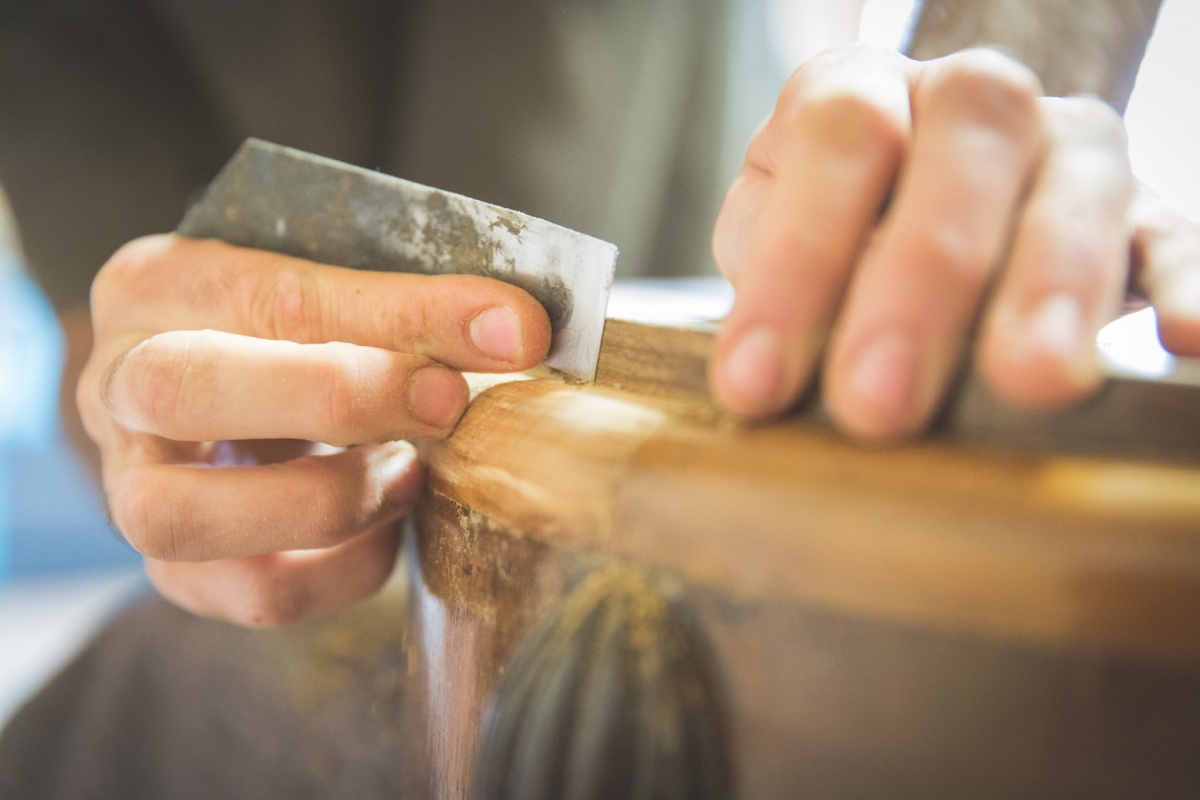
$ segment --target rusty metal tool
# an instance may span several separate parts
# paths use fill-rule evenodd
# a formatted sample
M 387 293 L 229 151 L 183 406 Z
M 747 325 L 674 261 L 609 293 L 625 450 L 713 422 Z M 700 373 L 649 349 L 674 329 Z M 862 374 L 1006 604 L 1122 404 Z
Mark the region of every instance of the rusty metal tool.
M 548 310 L 554 333 L 547 365 L 582 380 L 593 380 L 618 251 L 614 245 L 540 219 L 468 198 L 272 143 L 249 138 L 184 216 L 176 231 L 192 238 L 217 238 L 236 245 L 267 250 L 349 268 L 429 274 L 468 273 L 500 279 L 528 290 Z

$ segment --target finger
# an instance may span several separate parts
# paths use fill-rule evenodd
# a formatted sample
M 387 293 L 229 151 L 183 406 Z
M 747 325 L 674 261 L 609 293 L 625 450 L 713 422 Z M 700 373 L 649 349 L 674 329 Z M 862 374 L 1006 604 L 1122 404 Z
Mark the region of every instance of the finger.
M 755 222 L 767 196 L 773 180 L 773 174 L 759 166 L 748 162 L 735 179 L 726 195 L 714 226 L 712 249 L 714 260 L 724 276 L 737 287 L 744 266 L 747 248 Z
M 870 251 L 864 255 L 835 330 L 826 367 L 825 401 L 839 425 L 862 438 L 883 438 L 915 433 L 928 422 L 955 369 L 982 295 L 1005 248 L 1010 220 L 1041 148 L 1037 79 L 1025 68 L 994 52 L 976 49 L 929 63 L 914 87 L 914 140 L 891 207 Z
M 292 624 L 322 616 L 373 594 L 381 588 L 393 570 L 402 526 L 392 523 L 378 526 L 339 545 L 323 550 L 275 553 L 250 558 L 194 563 L 146 560 L 146 569 L 151 581 L 164 597 L 193 613 L 243 626 L 270 627 Z
M 981 332 L 978 365 L 991 386 L 1005 401 L 1029 407 L 1052 408 L 1084 398 L 1100 381 L 1095 342 L 1100 328 L 1116 314 L 1126 285 L 1129 245 L 1127 218 L 1132 187 L 1124 128 L 1116 112 L 1096 98 L 1047 98 L 1042 101 L 1051 137 L 1050 148 L 1020 219 L 1006 270 L 1000 281 Z
M 762 175 L 749 174 L 735 191 L 716 232 L 715 249 L 737 270 L 739 239 L 744 240 L 745 258 L 739 270 L 736 302 L 716 343 L 710 372 L 713 392 L 723 407 L 748 417 L 777 413 L 795 402 L 808 381 L 842 295 L 856 255 L 876 221 L 903 152 L 909 128 L 907 80 L 895 54 L 856 52 L 853 70 L 828 69 L 819 58 L 808 71 L 801 69 L 783 94 L 774 115 L 751 148 L 748 168 L 771 174 L 766 189 Z M 749 220 L 737 218 L 758 201 L 761 205 Z M 826 57 L 835 60 L 848 57 L 839 53 Z
M 179 441 L 294 438 L 340 445 L 443 435 L 457 419 L 468 401 L 467 385 L 460 374 L 422 357 L 337 342 L 309 345 L 210 331 L 172 331 L 146 339 L 115 361 L 100 387 L 103 400 L 113 417 L 127 428 Z
M 92 305 L 98 339 L 113 331 L 213 328 L 254 337 L 309 343 L 340 341 L 425 356 L 459 369 L 475 371 L 514 371 L 536 366 L 548 352 L 551 331 L 548 316 L 539 303 L 523 290 L 496 280 L 466 275 L 427 276 L 343 269 L 268 252 L 236 247 L 214 240 L 199 241 L 168 235 L 144 238 L 125 246 L 106 264 L 93 285 Z
M 1134 226 L 1133 252 L 1139 287 L 1155 306 L 1158 321 L 1159 335 L 1164 347 L 1180 356 L 1200 356 L 1200 224 L 1183 216 L 1145 188 L 1136 193 L 1131 215 Z
M 305 457 L 282 463 L 256 466 L 211 467 L 153 462 L 130 465 L 105 477 L 111 519 L 126 539 L 143 555 L 164 561 L 205 561 L 253 556 L 279 551 L 330 548 L 374 526 L 396 520 L 406 514 L 417 499 L 422 471 L 412 446 L 404 442 L 350 449 L 330 455 Z

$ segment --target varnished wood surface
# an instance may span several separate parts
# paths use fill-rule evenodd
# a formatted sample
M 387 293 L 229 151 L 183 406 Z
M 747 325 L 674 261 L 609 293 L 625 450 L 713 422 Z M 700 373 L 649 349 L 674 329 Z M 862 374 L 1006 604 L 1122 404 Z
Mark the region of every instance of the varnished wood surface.
M 1126 376 L 1111 376 L 1092 398 L 1076 406 L 1049 413 L 1011 408 L 994 397 L 979 376 L 968 369 L 952 392 L 947 404 L 928 432 L 934 438 L 963 444 L 1029 452 L 1147 458 L 1200 464 L 1200 370 L 1194 360 L 1180 360 L 1172 376 L 1157 380 Z M 595 383 L 657 400 L 676 400 L 671 411 L 695 420 L 715 420 L 721 416 L 709 397 L 706 369 L 717 327 L 714 323 L 658 325 L 619 319 L 608 319 Z M 831 424 L 815 389 L 790 415 L 821 425 Z
M 709 395 L 707 379 L 707 366 L 717 328 L 716 323 L 695 323 L 684 325 L 654 325 L 618 319 L 608 318 L 597 368 L 596 384 L 648 397 L 681 401 L 680 411 L 706 410 L 711 418 L 717 416 Z
M 711 333 L 699 327 L 651 340 L 626 326 L 625 355 L 600 366 L 600 386 L 551 378 L 487 381 L 451 438 L 423 446 L 430 476 L 411 559 L 414 593 L 409 627 L 414 665 L 413 753 L 429 797 L 460 797 L 471 784 L 480 732 L 498 686 L 526 636 L 588 576 L 618 565 L 679 583 L 710 638 L 728 694 L 738 798 L 882 796 L 945 797 L 1173 797 L 1200 788 L 1200 466 L 1187 459 L 1075 455 L 941 439 L 888 448 L 861 447 L 803 416 L 751 427 L 721 415 L 704 396 L 702 368 Z M 673 358 L 693 367 L 663 368 Z
M 1146 461 L 1036 455 L 929 442 L 885 449 L 861 447 L 801 420 L 759 427 L 686 421 L 650 401 L 616 391 L 540 380 L 502 384 L 479 396 L 449 441 L 427 450 L 432 488 L 463 507 L 552 545 L 596 549 L 668 568 L 748 597 L 779 593 L 834 609 L 926 625 L 1117 649 L 1200 663 L 1200 468 Z

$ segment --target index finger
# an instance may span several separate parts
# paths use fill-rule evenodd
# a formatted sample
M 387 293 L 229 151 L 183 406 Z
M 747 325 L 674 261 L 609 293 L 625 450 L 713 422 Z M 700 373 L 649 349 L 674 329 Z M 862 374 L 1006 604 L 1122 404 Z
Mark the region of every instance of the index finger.
M 496 280 L 469 275 L 417 275 L 350 270 L 268 252 L 237 247 L 213 240 L 191 240 L 173 234 L 138 239 L 117 252 L 97 277 L 92 290 L 93 316 L 98 338 L 116 330 L 142 329 L 147 332 L 210 328 L 241 335 L 305 343 L 344 342 L 425 356 L 458 369 L 477 371 L 517 371 L 535 366 L 547 355 L 551 333 L 549 318 L 540 304 L 523 290 Z
M 716 398 L 726 408 L 748 418 L 778 413 L 794 403 L 809 382 L 836 315 L 856 257 L 877 220 L 901 159 L 909 132 L 908 78 L 899 56 L 861 49 L 819 57 L 795 74 L 772 117 L 750 148 L 747 167 L 758 170 L 755 179 L 736 183 L 714 230 L 714 249 L 723 262 L 724 270 L 737 273 L 737 298 L 715 346 L 710 381 Z M 737 220 L 746 190 L 757 191 L 760 201 L 752 219 Z M 740 255 L 730 239 L 744 239 L 744 259 Z

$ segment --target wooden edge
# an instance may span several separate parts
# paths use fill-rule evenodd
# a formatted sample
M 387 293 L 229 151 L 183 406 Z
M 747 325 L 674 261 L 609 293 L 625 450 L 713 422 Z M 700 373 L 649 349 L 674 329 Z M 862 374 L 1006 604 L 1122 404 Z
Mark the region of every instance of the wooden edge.
M 1096 394 L 1081 404 L 1064 410 L 1044 412 L 1012 408 L 996 398 L 977 374 L 968 370 L 951 395 L 930 433 L 933 438 L 1022 452 L 1131 457 L 1183 462 L 1200 462 L 1200 383 L 1192 379 L 1150 380 L 1126 376 L 1112 376 Z M 610 318 L 606 324 L 595 384 L 670 403 L 672 413 L 697 421 L 735 423 L 734 419 L 716 406 L 708 389 L 707 364 L 719 326 L 715 323 L 663 326 Z M 814 391 L 789 416 L 824 426 L 831 424 Z
M 1114 650 L 1174 662 L 1200 663 L 1200 470 L 1194 466 L 1117 459 L 1006 452 L 945 442 L 923 442 L 887 449 L 861 447 L 797 418 L 766 426 L 717 426 L 672 414 L 664 402 L 605 387 L 537 380 L 501 384 L 479 396 L 450 439 L 427 446 L 431 490 L 496 523 L 510 535 L 569 550 L 585 550 L 671 570 L 688 579 L 746 598 L 781 598 L 849 614 L 1006 638 Z
M 711 402 L 707 378 L 707 364 L 719 326 L 715 323 L 700 323 L 666 326 L 609 318 L 606 322 L 595 382 L 600 385 L 656 396 L 683 396 L 700 401 Z

